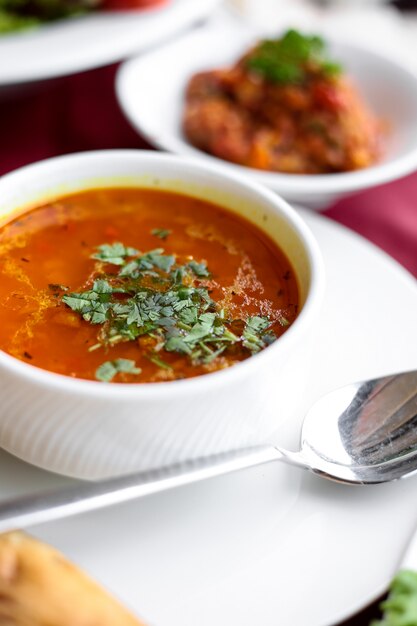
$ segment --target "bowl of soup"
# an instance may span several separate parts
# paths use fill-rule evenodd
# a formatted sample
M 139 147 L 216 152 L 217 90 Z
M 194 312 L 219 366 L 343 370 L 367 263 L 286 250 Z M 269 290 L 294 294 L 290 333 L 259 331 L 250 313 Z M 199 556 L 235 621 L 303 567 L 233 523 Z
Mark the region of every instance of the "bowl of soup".
M 220 167 L 203 165 L 177 157 L 140 151 L 103 151 L 61 157 L 28 166 L 0 179 L 0 445 L 14 455 L 48 470 L 82 478 L 95 479 L 161 466 L 186 459 L 263 442 L 295 414 L 296 400 L 302 389 L 324 289 L 323 265 L 316 242 L 301 218 L 279 196 Z

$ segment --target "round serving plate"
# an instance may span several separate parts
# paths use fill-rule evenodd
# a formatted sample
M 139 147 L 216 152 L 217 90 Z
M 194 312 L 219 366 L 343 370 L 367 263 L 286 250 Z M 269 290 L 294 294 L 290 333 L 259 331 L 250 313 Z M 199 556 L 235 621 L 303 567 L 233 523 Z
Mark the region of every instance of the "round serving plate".
M 130 55 L 141 51 L 171 37 L 201 19 L 206 18 L 221 0 L 167 0 L 162 6 L 143 10 L 98 12 L 79 17 L 73 17 L 33 29 L 0 36 L 0 87 L 58 77 L 106 65 L 120 60 Z
M 289 467 L 276 464 L 252 469 L 106 510 L 33 528 L 34 535 L 56 546 L 119 597 L 125 604 L 152 626 L 241 626 L 289 624 L 296 626 L 329 626 L 350 615 L 383 592 L 395 570 L 417 519 L 416 478 L 379 486 L 353 487 L 334 484 Z M 414 279 L 386 255 L 355 234 L 316 214 L 300 211 L 319 241 L 327 269 L 327 288 L 308 384 L 298 417 L 273 439 L 288 447 L 297 448 L 303 411 L 324 392 L 351 381 L 417 367 L 417 328 L 415 322 L 417 291 Z M 0 456 L 0 498 L 67 484 L 72 481 L 34 468 L 2 452 Z

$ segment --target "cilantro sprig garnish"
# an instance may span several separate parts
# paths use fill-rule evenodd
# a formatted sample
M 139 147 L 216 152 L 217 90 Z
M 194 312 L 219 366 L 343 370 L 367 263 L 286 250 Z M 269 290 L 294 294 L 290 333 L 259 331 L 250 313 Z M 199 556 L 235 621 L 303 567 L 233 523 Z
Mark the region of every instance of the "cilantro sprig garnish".
M 288 30 L 281 38 L 272 40 L 270 39 L 261 41 L 249 56 L 246 61 L 247 68 L 272 82 L 284 84 L 292 84 L 303 83 L 311 71 L 327 76 L 333 76 L 339 74 L 342 69 L 340 65 L 326 58 L 326 45 L 322 37 L 305 35 L 295 30 Z
M 145 336 L 149 339 L 144 356 L 160 368 L 170 370 L 172 366 L 165 361 L 163 354 L 176 353 L 186 356 L 193 365 L 207 365 L 224 353 L 240 354 L 243 358 L 260 351 L 275 341 L 276 336 L 271 329 L 272 323 L 267 316 L 253 316 L 243 320 L 232 319 L 210 296 L 207 281 L 211 276 L 206 263 L 193 260 L 180 264 L 175 255 L 166 254 L 162 248 L 142 253 L 121 243 L 101 244 L 91 258 L 97 261 L 93 273 L 94 279 L 90 287 L 76 293 L 65 293 L 61 296 L 62 302 L 82 317 L 86 322 L 98 326 L 97 343 L 89 348 L 90 351 L 102 348 L 107 350 L 118 343 L 136 341 Z M 102 381 L 111 381 L 118 372 L 140 374 L 134 361 L 124 359 L 108 360 L 97 369 L 96 378 Z
M 266 347 L 276 340 L 276 336 L 271 332 L 267 332 L 270 325 L 268 318 L 255 316 L 248 319 L 242 334 L 243 345 L 253 353 L 258 352 Z
M 136 367 L 134 360 L 120 358 L 112 361 L 107 361 L 102 364 L 97 368 L 96 372 L 96 376 L 97 380 L 104 382 L 111 382 L 117 373 L 140 374 L 142 369 Z

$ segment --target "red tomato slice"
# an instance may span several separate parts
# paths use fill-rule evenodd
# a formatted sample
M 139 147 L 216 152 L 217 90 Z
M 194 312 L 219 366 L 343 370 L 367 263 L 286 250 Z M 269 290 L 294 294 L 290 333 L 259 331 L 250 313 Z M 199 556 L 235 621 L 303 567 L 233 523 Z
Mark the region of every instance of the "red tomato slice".
M 313 97 L 316 103 L 323 108 L 328 110 L 337 111 L 345 107 L 346 101 L 345 94 L 335 85 L 324 82 L 320 82 L 313 86 Z

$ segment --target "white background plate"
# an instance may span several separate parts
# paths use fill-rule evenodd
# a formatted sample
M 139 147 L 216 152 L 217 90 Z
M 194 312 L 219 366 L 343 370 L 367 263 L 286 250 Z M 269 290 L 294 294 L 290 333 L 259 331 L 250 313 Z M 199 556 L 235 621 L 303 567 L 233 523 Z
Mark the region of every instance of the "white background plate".
M 99 12 L 76 18 L 71 18 L 35 29 L 14 34 L 0 36 L 0 85 L 4 85 L 50 78 L 69 74 L 105 65 L 122 59 L 129 55 L 156 44 L 189 26 L 197 20 L 207 17 L 220 0 L 168 0 L 167 4 L 155 9 L 119 12 Z
M 37 527 L 34 534 L 58 547 L 118 596 L 128 606 L 153 626 L 250 626 L 257 625 L 326 626 L 354 612 L 383 591 L 394 572 L 417 519 L 416 478 L 393 484 L 371 487 L 350 487 L 333 484 L 289 467 L 277 464 L 256 468 L 100 512 Z M 302 400 L 300 414 L 279 442 L 284 445 L 297 447 L 303 410 L 322 393 L 350 381 L 417 367 L 417 291 L 414 279 L 384 254 L 344 228 L 314 214 L 302 212 L 319 240 L 325 259 L 328 283 L 308 389 Z M 34 468 L 0 452 L 0 497 L 66 484 L 71 481 Z

